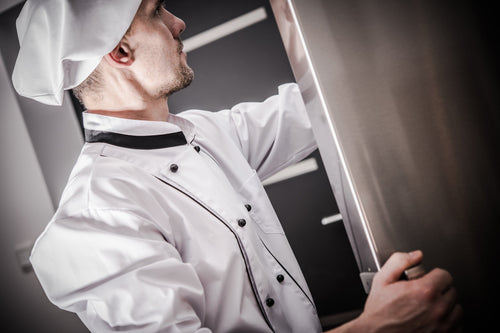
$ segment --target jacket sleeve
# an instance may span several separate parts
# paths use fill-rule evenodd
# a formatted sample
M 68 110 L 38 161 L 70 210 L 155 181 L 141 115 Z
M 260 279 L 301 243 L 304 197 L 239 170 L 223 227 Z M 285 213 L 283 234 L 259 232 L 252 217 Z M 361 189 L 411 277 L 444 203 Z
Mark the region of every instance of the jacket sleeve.
M 128 211 L 112 210 L 87 210 L 80 215 L 52 222 L 36 243 L 30 259 L 44 290 L 51 301 L 62 309 L 77 313 L 80 318 L 92 332 L 186 332 L 209 333 L 209 329 L 201 327 L 205 312 L 204 289 L 192 265 L 183 263 L 177 250 L 167 242 L 158 230 L 142 218 Z
M 278 94 L 261 103 L 244 103 L 236 105 L 227 113 L 231 121 L 232 135 L 241 147 L 242 151 L 251 165 L 257 172 L 260 178 L 264 179 L 292 164 L 301 160 L 317 148 L 299 88 L 295 83 L 281 85 L 278 89 Z
M 227 133 L 232 141 L 240 149 L 252 168 L 256 170 L 260 179 L 264 179 L 286 167 L 305 158 L 317 148 L 315 141 L 299 88 L 294 82 L 279 86 L 277 94 L 260 103 L 241 103 L 228 110 L 224 110 L 214 113 L 191 111 L 186 112 L 192 117 L 197 118 L 198 124 L 202 124 L 200 117 L 204 123 L 209 122 L 208 126 L 215 126 L 219 130 Z

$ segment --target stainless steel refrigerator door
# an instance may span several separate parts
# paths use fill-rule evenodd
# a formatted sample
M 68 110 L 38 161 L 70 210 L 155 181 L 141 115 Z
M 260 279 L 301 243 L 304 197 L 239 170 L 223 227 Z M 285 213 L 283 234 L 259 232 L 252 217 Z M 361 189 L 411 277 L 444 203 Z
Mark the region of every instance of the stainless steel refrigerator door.
M 499 197 L 499 98 L 498 65 L 487 36 L 487 13 L 474 2 L 338 0 L 270 0 L 293 71 L 302 91 L 324 163 L 362 275 L 378 270 L 393 252 L 420 249 L 424 251 L 424 265 L 429 269 L 442 266 L 453 274 L 465 308 L 480 313 L 492 296 L 492 282 L 498 251 Z

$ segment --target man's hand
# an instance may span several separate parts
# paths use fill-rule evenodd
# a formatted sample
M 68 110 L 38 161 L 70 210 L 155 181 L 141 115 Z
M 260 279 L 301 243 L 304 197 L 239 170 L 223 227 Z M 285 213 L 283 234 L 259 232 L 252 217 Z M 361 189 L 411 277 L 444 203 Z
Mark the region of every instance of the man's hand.
M 447 271 L 437 268 L 417 279 L 407 281 L 400 279 L 405 270 L 420 263 L 423 256 L 422 251 L 416 251 L 409 253 L 396 253 L 392 255 L 379 272 L 375 275 L 370 293 L 367 299 L 363 313 L 356 319 L 330 332 L 402 333 L 460 332 L 459 324 L 462 313 L 462 308 L 457 302 L 457 296 L 451 275 Z

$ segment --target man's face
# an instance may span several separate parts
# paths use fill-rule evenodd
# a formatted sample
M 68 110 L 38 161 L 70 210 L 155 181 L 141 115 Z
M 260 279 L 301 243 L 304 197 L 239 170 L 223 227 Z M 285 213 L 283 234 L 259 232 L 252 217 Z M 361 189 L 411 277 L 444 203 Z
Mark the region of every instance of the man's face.
M 192 82 L 194 75 L 192 70 L 187 64 L 186 54 L 182 50 L 182 43 L 179 36 L 185 28 L 185 23 L 166 10 L 162 5 L 163 1 L 155 0 L 143 0 L 131 26 L 128 39 L 134 51 L 134 62 L 131 69 L 147 95 L 155 98 L 166 97 L 175 92 L 186 87 Z

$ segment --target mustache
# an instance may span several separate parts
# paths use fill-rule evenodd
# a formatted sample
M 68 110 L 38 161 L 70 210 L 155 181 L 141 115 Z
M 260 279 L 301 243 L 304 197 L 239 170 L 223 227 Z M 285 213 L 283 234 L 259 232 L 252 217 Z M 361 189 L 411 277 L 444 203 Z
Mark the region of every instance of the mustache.
M 181 53 L 183 49 L 184 45 L 181 39 L 180 38 L 176 38 L 178 42 L 178 46 L 177 49 L 178 53 Z

